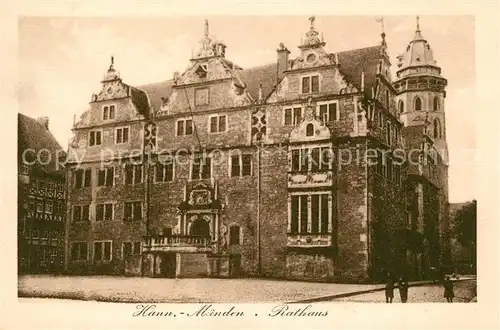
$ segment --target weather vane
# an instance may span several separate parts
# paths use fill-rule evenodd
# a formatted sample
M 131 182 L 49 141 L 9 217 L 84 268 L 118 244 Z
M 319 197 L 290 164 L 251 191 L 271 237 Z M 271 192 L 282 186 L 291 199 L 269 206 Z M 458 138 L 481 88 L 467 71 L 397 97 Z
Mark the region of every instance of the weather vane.
M 384 21 L 383 17 L 380 17 L 375 20 L 379 23 L 381 23 L 382 33 L 386 32 L 385 31 L 384 25 Z
M 315 28 L 314 27 L 315 16 L 312 16 L 309 18 L 310 22 L 311 28 Z

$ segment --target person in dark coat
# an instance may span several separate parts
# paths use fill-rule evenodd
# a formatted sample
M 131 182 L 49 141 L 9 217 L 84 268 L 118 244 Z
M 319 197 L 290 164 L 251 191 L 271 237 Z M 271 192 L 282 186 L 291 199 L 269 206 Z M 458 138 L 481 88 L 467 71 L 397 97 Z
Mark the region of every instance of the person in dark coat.
M 447 302 L 451 303 L 453 302 L 454 294 L 453 283 L 450 278 L 449 276 L 446 276 L 443 284 L 444 288 L 444 297 L 446 298 Z
M 402 276 L 399 280 L 398 286 L 402 303 L 406 303 L 408 298 L 408 283 Z
M 389 273 L 387 280 L 386 286 L 385 289 L 386 303 L 392 303 L 392 302 L 394 295 L 394 282 L 391 275 Z

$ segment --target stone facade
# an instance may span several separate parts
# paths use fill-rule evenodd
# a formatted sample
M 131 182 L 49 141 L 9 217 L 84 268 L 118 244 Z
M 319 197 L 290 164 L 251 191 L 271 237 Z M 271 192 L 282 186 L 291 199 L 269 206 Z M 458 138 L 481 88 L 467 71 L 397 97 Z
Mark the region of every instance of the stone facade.
M 398 92 L 391 80 L 389 59 L 384 33 L 380 45 L 334 54 L 328 53 L 312 19 L 310 28 L 299 47 L 300 55 L 293 61 L 283 43 L 277 50 L 277 63 L 243 70 L 226 58 L 226 46 L 210 36 L 207 23 L 198 49 L 185 72 L 164 83 L 133 87 L 122 82 L 113 62 L 105 76 L 101 92 L 93 96 L 89 109 L 73 127 L 75 137 L 70 147 L 68 232 L 66 264 L 68 271 L 168 277 L 213 276 L 257 276 L 322 281 L 363 282 L 383 278 L 387 271 L 406 272 L 413 261 L 407 257 L 408 201 L 405 187 L 408 167 L 405 156 L 398 162 L 397 150 L 404 150 L 403 127 L 396 104 Z

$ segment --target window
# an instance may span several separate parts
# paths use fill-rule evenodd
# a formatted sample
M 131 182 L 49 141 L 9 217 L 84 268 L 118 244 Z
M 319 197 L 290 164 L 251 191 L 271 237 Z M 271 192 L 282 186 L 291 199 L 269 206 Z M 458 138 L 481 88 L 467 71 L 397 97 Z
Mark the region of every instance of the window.
M 113 204 L 111 203 L 105 203 L 103 204 L 96 204 L 96 221 L 111 220 L 113 219 Z
M 388 180 L 392 181 L 393 179 L 393 167 L 392 160 L 391 158 L 387 158 L 387 176 Z
M 335 102 L 321 103 L 319 104 L 318 109 L 318 115 L 321 121 L 328 122 L 338 121 L 339 119 L 339 110 L 338 103 L 336 100 Z
M 123 258 L 130 257 L 136 255 L 140 255 L 141 253 L 141 242 L 139 241 L 135 241 L 137 242 L 123 242 L 122 247 L 123 254 Z
M 128 185 L 137 184 L 142 183 L 143 176 L 142 169 L 142 165 L 135 165 L 127 164 L 125 167 L 125 184 Z
M 115 118 L 115 106 L 113 105 L 109 106 L 104 106 L 103 109 L 103 117 L 102 115 L 103 120 L 110 120 Z
M 381 128 L 383 128 L 383 114 L 379 111 L 377 111 L 378 115 L 378 126 Z
M 94 146 L 101 145 L 102 143 L 101 137 L 102 133 L 100 130 L 94 130 L 89 132 L 89 146 Z
M 197 155 L 193 157 L 191 165 L 191 180 L 204 179 L 212 177 L 212 173 L 211 158 L 207 156 L 208 157 L 201 157 Z
M 414 108 L 417 112 L 418 111 L 422 110 L 422 102 L 420 98 L 420 97 L 417 96 L 415 99 L 414 104 Z
M 312 123 L 308 123 L 310 124 L 307 124 L 306 129 L 306 136 L 308 136 L 309 137 L 314 135 L 314 125 Z
M 61 201 L 55 201 L 54 204 L 54 214 L 64 214 L 64 203 Z
M 252 170 L 252 156 L 248 154 L 244 154 L 242 155 L 232 155 L 230 159 L 231 161 L 230 168 L 231 168 L 230 172 L 230 176 L 232 177 L 251 176 Z
M 89 211 L 90 205 L 77 205 L 73 206 L 73 222 L 89 221 L 90 217 L 90 215 Z
M 302 93 L 315 93 L 319 92 L 319 76 L 317 75 L 313 75 L 315 76 L 310 76 L 302 77 Z
M 36 211 L 40 213 L 43 213 L 44 211 L 44 203 L 43 199 L 37 199 L 37 209 Z
M 401 185 L 401 169 L 400 165 L 396 164 L 393 165 L 394 169 L 394 178 L 395 182 L 399 185 Z
M 193 134 L 193 123 L 191 119 L 182 119 L 177 121 L 176 130 L 176 136 L 191 135 Z
M 388 89 L 386 89 L 385 92 L 385 99 L 387 108 L 391 107 L 390 106 L 390 93 Z
M 115 139 L 115 143 L 118 144 L 128 143 L 129 139 L 129 129 L 128 127 L 125 127 L 121 128 L 117 128 L 116 131 Z
M 401 100 L 399 100 L 398 105 L 399 113 L 403 113 L 404 111 L 404 102 Z
M 124 221 L 128 222 L 130 221 L 134 221 L 141 220 L 142 218 L 142 204 L 139 200 L 135 202 L 125 202 L 124 205 Z
M 290 214 L 289 218 L 290 220 L 290 229 L 292 234 L 322 234 L 327 233 L 330 221 L 329 196 L 328 194 L 320 193 L 319 194 L 301 195 L 291 195 Z M 310 215 L 311 221 L 311 225 L 308 229 L 308 221 Z
M 168 163 L 164 163 L 164 164 L 160 163 L 160 162 L 156 164 L 155 171 L 155 181 L 158 182 L 169 182 L 173 180 L 174 174 L 174 170 L 173 163 L 174 162 L 170 161 Z
M 113 186 L 114 184 L 114 167 L 107 167 L 109 168 L 101 169 L 97 169 L 98 179 L 98 186 Z
M 78 189 L 85 187 L 90 187 L 91 183 L 91 168 L 86 168 L 88 169 L 83 169 L 75 170 L 75 188 Z
M 29 197 L 28 200 L 28 210 L 33 211 L 35 211 L 35 199 L 33 197 Z
M 390 121 L 387 121 L 386 124 L 386 141 L 389 145 L 390 144 L 392 143 L 391 134 L 391 125 Z
M 73 261 L 82 261 L 87 260 L 88 256 L 88 246 L 87 242 L 75 242 L 71 244 L 71 256 Z
M 53 208 L 54 206 L 53 201 L 46 201 L 45 204 L 45 213 L 50 214 L 54 213 L 53 212 Z
M 202 64 L 203 65 L 199 65 L 196 71 L 195 71 L 199 78 L 206 78 L 207 74 L 207 66 Z
M 226 115 L 221 115 L 217 116 L 211 116 L 210 119 L 210 133 L 216 133 L 225 132 L 226 130 Z
M 96 261 L 111 261 L 112 257 L 112 241 L 95 241 L 93 247 L 93 260 Z
M 229 245 L 240 245 L 240 227 L 234 225 L 230 227 L 229 238 Z
M 309 171 L 314 172 L 326 170 L 330 168 L 331 156 L 330 154 L 331 152 L 329 147 L 325 147 L 319 148 L 320 147 L 308 149 L 309 148 L 299 149 L 292 149 L 291 155 L 292 159 L 291 166 L 291 171 L 294 172 L 300 171 L 304 172 Z
M 376 173 L 382 175 L 383 175 L 383 155 L 381 151 L 379 150 L 377 150 L 376 170 Z
M 302 112 L 302 107 L 295 107 L 291 108 L 285 108 L 284 111 L 284 125 L 296 125 L 301 122 Z
M 28 175 L 29 173 L 29 165 L 22 163 L 21 162 L 20 169 L 20 173 L 23 175 Z
M 437 96 L 433 98 L 433 109 L 434 111 L 438 111 L 439 109 L 439 99 Z
M 438 118 L 434 119 L 434 138 L 441 138 L 441 128 L 439 120 L 437 119 Z

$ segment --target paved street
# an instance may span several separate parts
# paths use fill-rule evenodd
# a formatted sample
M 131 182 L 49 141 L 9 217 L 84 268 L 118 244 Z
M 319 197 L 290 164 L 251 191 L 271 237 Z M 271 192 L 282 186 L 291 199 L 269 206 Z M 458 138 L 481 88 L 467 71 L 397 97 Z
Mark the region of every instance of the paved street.
M 443 287 L 439 285 L 425 285 L 427 286 L 410 287 L 408 293 L 408 303 L 437 302 L 446 303 L 446 299 L 443 297 L 444 291 Z M 454 302 L 470 302 L 472 298 L 474 298 L 476 294 L 476 280 L 468 280 L 466 281 L 458 281 L 454 283 L 454 289 L 455 297 Z M 380 292 L 375 292 L 336 299 L 332 302 L 385 302 L 385 291 L 378 291 Z M 401 303 L 399 292 L 396 288 L 394 291 L 394 298 L 393 303 Z
M 289 302 L 336 294 L 380 288 L 380 285 L 355 285 L 285 281 L 254 279 L 174 279 L 91 276 L 82 277 L 32 275 L 28 276 L 20 276 L 18 290 L 20 297 L 59 298 L 116 302 L 139 302 L 204 303 L 208 302 L 216 303 Z
M 243 303 L 266 302 L 289 302 L 328 297 L 322 301 L 345 302 L 385 302 L 385 295 L 383 290 L 364 294 L 355 294 L 355 292 L 382 289 L 384 285 L 369 285 L 318 283 L 256 279 L 209 279 L 205 278 L 191 279 L 175 279 L 101 276 L 62 276 L 30 275 L 19 277 L 18 293 L 20 297 L 52 298 L 114 302 L 197 303 Z M 410 287 L 408 302 L 444 302 L 442 285 L 426 285 L 418 287 Z M 476 280 L 455 281 L 455 293 L 457 302 L 468 301 L 475 296 Z M 341 295 L 350 293 L 355 295 L 342 298 L 330 299 L 329 296 Z M 395 303 L 400 302 L 398 289 L 395 289 Z

